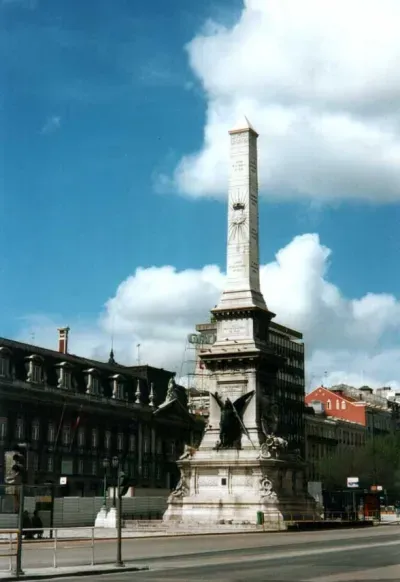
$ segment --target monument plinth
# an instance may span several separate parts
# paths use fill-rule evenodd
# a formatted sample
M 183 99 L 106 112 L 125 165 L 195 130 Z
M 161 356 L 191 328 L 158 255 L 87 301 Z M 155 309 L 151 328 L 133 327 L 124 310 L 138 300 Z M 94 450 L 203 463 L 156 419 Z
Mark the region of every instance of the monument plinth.
M 208 523 L 256 524 L 260 511 L 272 528 L 285 528 L 285 520 L 315 516 L 315 502 L 307 495 L 306 465 L 279 434 L 279 408 L 273 400 L 273 387 L 277 372 L 283 365 L 284 359 L 272 350 L 269 343 L 269 322 L 276 315 L 269 311 L 260 289 L 257 148 L 257 133 L 246 118 L 230 133 L 231 147 L 228 210 L 227 271 L 226 285 L 219 302 L 212 312 L 217 324 L 217 338 L 212 347 L 200 356 L 203 363 L 210 373 L 210 410 L 208 424 L 198 450 L 188 448 L 178 462 L 181 473 L 180 482 L 169 498 L 168 507 L 163 519 L 187 523 Z

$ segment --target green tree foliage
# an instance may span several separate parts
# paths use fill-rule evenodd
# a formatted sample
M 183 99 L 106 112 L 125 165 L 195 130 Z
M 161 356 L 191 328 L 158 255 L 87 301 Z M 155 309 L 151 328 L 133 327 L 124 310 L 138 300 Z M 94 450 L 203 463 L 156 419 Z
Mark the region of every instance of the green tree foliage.
M 329 489 L 346 487 L 347 477 L 359 477 L 361 487 L 368 488 L 373 484 L 380 485 L 389 492 L 400 495 L 400 432 L 384 436 L 377 436 L 369 438 L 363 447 L 341 447 L 333 454 L 320 460 L 317 468 L 324 486 Z

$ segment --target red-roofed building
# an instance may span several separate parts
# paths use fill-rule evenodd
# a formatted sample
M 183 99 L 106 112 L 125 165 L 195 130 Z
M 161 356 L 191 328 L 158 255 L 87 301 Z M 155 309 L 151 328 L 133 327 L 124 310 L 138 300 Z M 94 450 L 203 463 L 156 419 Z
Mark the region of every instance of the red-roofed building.
M 360 424 L 368 429 L 366 430 L 375 434 L 381 434 L 388 433 L 396 429 L 396 422 L 400 408 L 400 404 L 396 402 L 392 402 L 378 395 L 374 394 L 372 389 L 368 387 L 364 387 L 357 389 L 343 384 L 329 388 L 321 386 L 306 395 L 305 400 L 306 405 L 310 406 L 315 402 L 321 402 L 328 416 Z
M 357 423 L 365 426 L 367 425 L 366 410 L 366 403 L 361 401 L 351 401 L 342 391 L 333 391 L 330 389 L 320 386 L 305 396 L 305 403 L 310 406 L 314 401 L 322 402 L 324 406 L 327 415 L 344 420 Z

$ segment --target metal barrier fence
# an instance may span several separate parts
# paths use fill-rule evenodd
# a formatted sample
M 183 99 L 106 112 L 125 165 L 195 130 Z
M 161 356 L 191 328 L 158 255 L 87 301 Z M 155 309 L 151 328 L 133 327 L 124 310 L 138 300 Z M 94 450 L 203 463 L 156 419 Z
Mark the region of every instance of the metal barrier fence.
M 86 566 L 92 566 L 96 564 L 95 540 L 95 527 L 86 527 L 84 528 L 57 528 L 53 529 L 53 537 L 28 540 L 24 540 L 22 546 L 22 567 L 55 568 L 66 564 L 60 563 L 61 553 L 66 550 L 71 549 L 71 542 L 76 542 L 76 551 L 80 551 L 79 565 Z M 0 571 L 5 571 L 12 572 L 15 568 L 15 562 L 17 554 L 18 535 L 18 530 L 0 530 L 0 534 L 8 534 L 8 539 L 2 539 L 0 545 Z M 23 535 L 36 533 L 38 529 L 23 529 Z M 40 547 L 40 557 L 34 556 L 34 552 L 38 553 Z M 74 535 L 68 536 L 68 529 Z M 67 535 L 60 535 L 62 532 Z M 46 563 L 43 562 L 45 557 Z

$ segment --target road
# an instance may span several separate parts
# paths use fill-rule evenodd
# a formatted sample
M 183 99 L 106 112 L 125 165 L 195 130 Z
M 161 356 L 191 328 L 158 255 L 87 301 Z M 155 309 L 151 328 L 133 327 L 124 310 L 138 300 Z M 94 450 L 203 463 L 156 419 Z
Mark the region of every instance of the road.
M 400 527 L 396 525 L 361 530 L 301 533 L 259 534 L 248 534 L 188 537 L 184 538 L 155 538 L 128 540 L 124 542 L 123 557 L 126 563 L 150 566 L 148 572 L 120 573 L 101 576 L 102 582 L 127 582 L 132 580 L 139 582 L 275 582 L 343 582 L 362 581 L 387 582 L 400 580 Z M 59 565 L 69 565 L 88 562 L 81 552 L 89 550 L 76 544 L 65 544 L 60 554 Z M 37 543 L 35 551 L 25 551 L 24 568 L 43 566 L 48 559 L 48 549 Z M 115 542 L 96 543 L 97 562 L 107 563 L 113 560 L 115 553 Z M 88 582 L 94 582 L 100 578 L 96 575 L 83 578 Z M 78 580 L 78 577 L 63 578 L 64 582 Z

